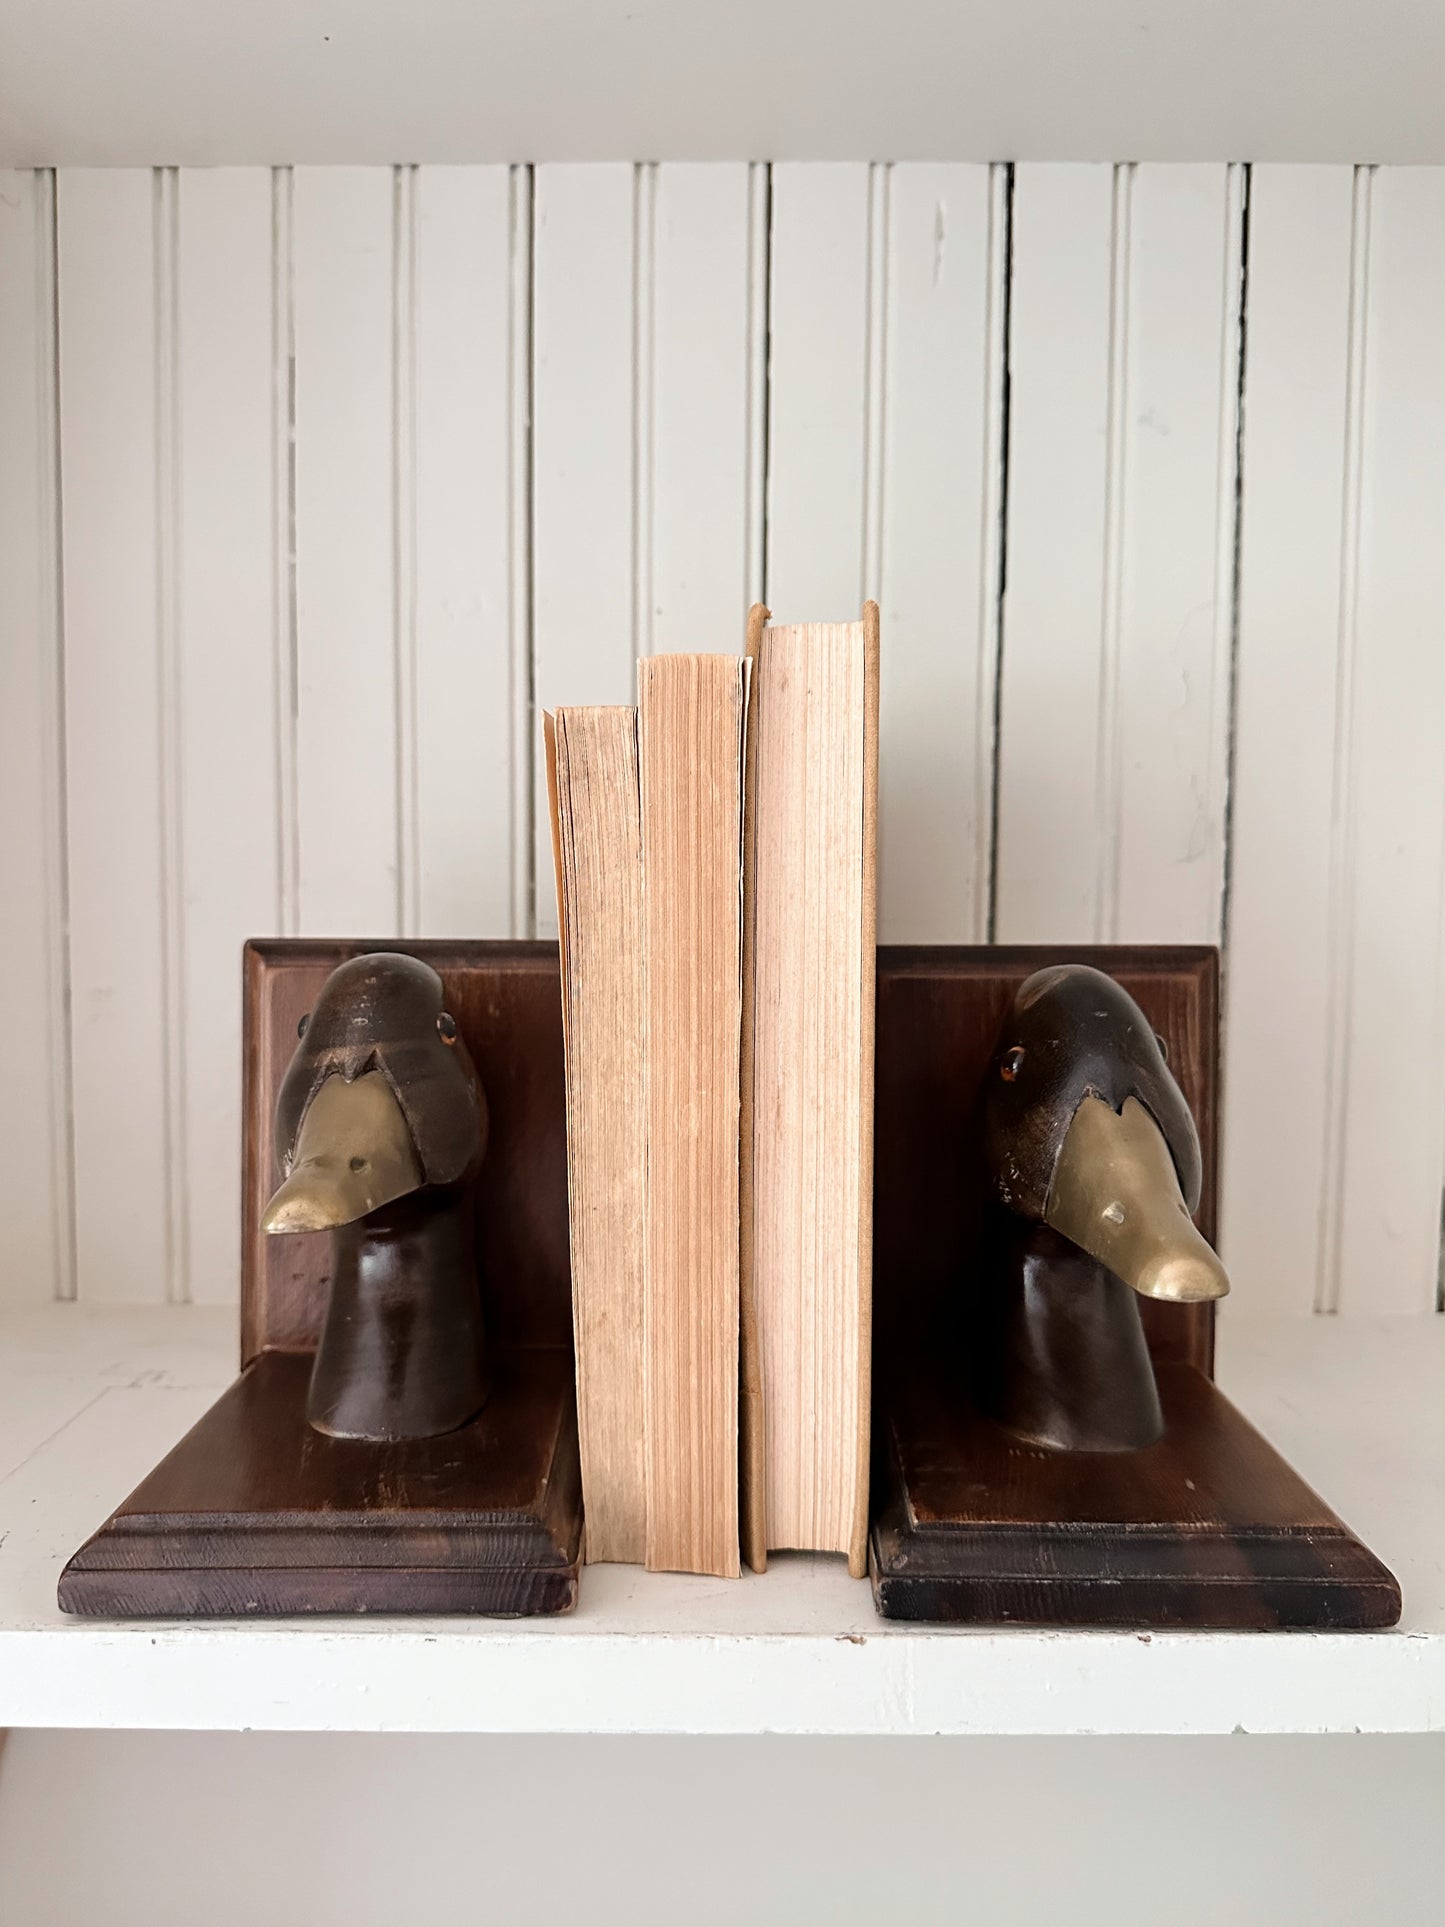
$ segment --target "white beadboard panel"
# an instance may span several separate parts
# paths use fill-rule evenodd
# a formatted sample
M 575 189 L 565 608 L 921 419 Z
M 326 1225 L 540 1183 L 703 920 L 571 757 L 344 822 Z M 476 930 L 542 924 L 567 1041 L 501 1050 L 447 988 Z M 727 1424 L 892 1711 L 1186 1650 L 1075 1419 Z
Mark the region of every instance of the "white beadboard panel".
M 231 1301 L 238 1290 L 241 1060 L 241 950 L 247 937 L 277 933 L 281 920 L 277 575 L 286 560 L 277 550 L 276 462 L 273 446 L 273 189 L 270 169 L 185 170 L 179 178 L 177 251 L 180 810 L 183 1104 L 173 1159 L 186 1213 L 181 1290 L 198 1301 Z
M 526 275 L 530 216 L 525 169 L 428 167 L 404 172 L 412 246 L 409 282 L 402 290 L 411 307 L 409 469 L 405 471 L 412 579 L 402 605 L 402 643 L 411 697 L 404 719 L 403 820 L 409 885 L 406 927 L 426 936 L 505 936 L 513 933 L 514 865 L 519 857 L 530 869 L 530 821 L 518 825 L 511 765 L 514 714 L 527 697 L 525 582 L 513 582 L 513 552 L 528 509 L 514 461 L 518 372 L 525 383 L 527 352 L 525 284 L 519 333 L 515 278 Z
M 1330 985 L 1341 955 L 1335 851 L 1344 820 L 1340 682 L 1353 648 L 1342 543 L 1353 443 L 1351 299 L 1354 179 L 1350 168 L 1254 167 L 1250 187 L 1246 366 L 1225 1023 L 1222 1249 L 1240 1295 L 1257 1311 L 1310 1310 L 1319 1290 L 1333 1018 Z
M 1111 317 L 1115 254 L 1115 169 L 1094 165 L 1021 165 L 1015 169 L 1012 219 L 1007 559 L 1001 676 L 995 935 L 1002 941 L 1089 941 L 1099 935 L 1100 890 L 1107 856 L 1102 816 L 1100 719 L 1109 686 L 1106 547 L 1111 459 Z
M 8 1004 L 31 1013 L 8 1059 L 25 1129 L 0 1148 L 10 1242 L 0 1293 L 142 1300 L 235 1295 L 240 941 L 267 931 L 522 935 L 556 926 L 532 732 L 541 705 L 631 699 L 639 649 L 735 649 L 746 602 L 763 593 L 781 620 L 884 609 L 880 912 L 885 940 L 1212 940 L 1226 938 L 1223 1243 L 1240 1302 L 1254 1309 L 1423 1311 L 1436 1301 L 1445 1130 L 1445 569 L 1436 532 L 1445 520 L 1445 171 L 1262 166 L 1240 167 L 1019 165 L 1003 166 L 676 164 L 88 171 L 0 176 L 0 805 L 21 831 L 0 846 L 0 891 L 18 909 L 0 964 Z
M 884 650 L 880 690 L 879 934 L 884 942 L 981 942 L 987 938 L 1002 492 L 1002 409 L 1008 177 L 1004 167 L 904 164 L 889 170 L 887 230 L 886 389 L 882 466 L 880 609 Z
M 885 237 L 875 233 L 875 190 L 866 165 L 791 163 L 772 168 L 770 288 L 770 366 L 765 597 L 776 621 L 855 620 L 865 594 L 867 481 L 869 471 L 870 253 L 880 273 Z
M 19 170 L 0 173 L 0 639 L 0 820 L 0 900 L 6 905 L 5 940 L 0 946 L 0 1004 L 15 1015 L 6 1044 L 7 1097 L 0 1125 L 0 1217 L 7 1226 L 0 1298 L 16 1301 L 73 1295 L 71 1230 L 63 824 L 56 439 L 53 176 Z
M 765 342 L 757 325 L 765 265 L 756 230 L 765 221 L 766 199 L 747 164 L 677 164 L 643 168 L 639 180 L 640 236 L 646 235 L 638 287 L 639 389 L 638 434 L 643 503 L 648 512 L 639 547 L 638 653 L 681 651 L 739 652 L 750 595 L 750 566 L 761 545 L 761 500 L 752 492 L 752 462 L 762 425 L 753 412 Z
M 300 926 L 308 935 L 393 934 L 401 920 L 398 734 L 396 443 L 396 244 L 398 185 L 392 168 L 319 168 L 294 171 L 291 207 L 295 436 L 297 798 Z
M 1338 1169 L 1326 1172 L 1326 1196 L 1338 1209 L 1325 1241 L 1325 1288 L 1330 1308 L 1377 1313 L 1423 1312 L 1435 1307 L 1439 1276 L 1442 1182 L 1445 1178 L 1445 539 L 1445 352 L 1445 168 L 1372 170 L 1362 181 L 1368 188 L 1359 550 L 1349 754 L 1351 816 L 1344 866 L 1348 884 Z
M 1019 168 L 1015 182 L 1007 598 L 1004 625 L 997 934 L 1010 939 L 1217 941 L 1222 909 L 1230 671 L 1243 180 L 1240 170 L 1216 166 Z M 1060 350 L 1062 316 L 1068 316 L 1068 353 Z
M 173 1182 L 173 1055 L 179 1045 L 179 1018 L 168 968 L 169 839 L 162 806 L 171 791 L 161 768 L 170 733 L 163 728 L 161 509 L 174 507 L 173 451 L 162 433 L 162 387 L 173 383 L 174 367 L 161 353 L 162 314 L 173 293 L 173 260 L 160 179 L 147 170 L 61 171 L 57 182 L 59 353 L 68 862 L 73 1055 L 76 1256 L 79 1296 L 92 1302 L 157 1301 L 179 1293 Z
M 533 307 L 532 573 L 534 736 L 543 710 L 559 704 L 628 703 L 634 699 L 636 551 L 634 405 L 637 169 L 626 165 L 541 165 L 534 170 Z M 543 766 L 534 745 L 534 904 L 537 935 L 557 935 Z
M 1244 170 L 1215 165 L 1152 165 L 1130 170 L 1126 394 L 1116 412 L 1122 430 L 1116 689 L 1103 933 L 1110 942 L 1218 942 L 1223 890 L 1234 554 Z

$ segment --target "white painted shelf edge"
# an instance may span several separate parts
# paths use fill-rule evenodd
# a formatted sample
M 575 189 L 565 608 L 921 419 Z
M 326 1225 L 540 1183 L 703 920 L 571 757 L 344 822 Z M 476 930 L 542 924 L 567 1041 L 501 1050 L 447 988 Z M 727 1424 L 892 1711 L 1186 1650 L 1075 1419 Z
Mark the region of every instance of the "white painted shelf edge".
M 114 1623 L 66 1619 L 55 1606 L 55 1580 L 67 1556 L 204 1409 L 234 1370 L 235 1313 L 191 1307 L 125 1310 L 43 1306 L 0 1313 L 0 1725 L 216 1729 L 694 1733 L 1204 1734 L 1237 1732 L 1407 1732 L 1445 1729 L 1445 1319 L 1226 1319 L 1220 1345 L 1224 1387 L 1400 1576 L 1406 1601 L 1403 1626 L 1393 1633 L 1281 1635 L 989 1632 L 885 1626 L 838 1560 L 779 1558 L 765 1576 L 730 1582 L 651 1576 L 625 1568 L 588 1568 L 577 1614 L 558 1621 L 398 1620 Z

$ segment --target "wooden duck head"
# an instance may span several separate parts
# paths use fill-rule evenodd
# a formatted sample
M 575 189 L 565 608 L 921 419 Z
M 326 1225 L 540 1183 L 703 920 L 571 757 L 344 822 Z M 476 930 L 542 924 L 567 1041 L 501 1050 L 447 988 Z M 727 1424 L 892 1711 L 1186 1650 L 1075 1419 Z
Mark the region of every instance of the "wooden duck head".
M 300 1028 L 300 1040 L 278 1096 L 275 1135 L 283 1181 L 261 1219 L 267 1233 L 330 1231 L 334 1243 L 331 1290 L 310 1386 L 307 1417 L 316 1429 L 335 1436 L 381 1440 L 433 1436 L 466 1423 L 483 1403 L 481 1311 L 474 1250 L 473 1185 L 487 1144 L 487 1106 L 479 1079 L 444 999 L 442 981 L 428 965 L 399 953 L 375 952 L 337 967 Z
M 1131 1449 L 1154 1441 L 1163 1426 L 1135 1294 L 1184 1303 L 1216 1298 L 1229 1290 L 1225 1268 L 1191 1222 L 1202 1184 L 1200 1149 L 1195 1123 L 1144 1014 L 1117 982 L 1086 965 L 1060 965 L 1038 972 L 1020 986 L 988 1071 L 984 1102 L 984 1152 L 988 1187 L 1003 1219 L 994 1241 L 993 1318 L 986 1323 L 993 1354 L 981 1361 L 981 1397 L 993 1414 L 1039 1444 L 1072 1449 Z

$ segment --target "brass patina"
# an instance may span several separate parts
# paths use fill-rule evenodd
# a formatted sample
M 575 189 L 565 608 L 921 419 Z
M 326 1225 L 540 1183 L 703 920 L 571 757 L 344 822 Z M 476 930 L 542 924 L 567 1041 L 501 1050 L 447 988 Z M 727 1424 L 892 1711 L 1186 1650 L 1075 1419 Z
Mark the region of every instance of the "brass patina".
M 1134 1096 L 1126 1099 L 1117 1114 L 1109 1103 L 1092 1094 L 1081 1100 L 1059 1151 L 1045 1209 L 1045 1222 L 1095 1258 L 1142 1296 L 1186 1304 L 1215 1299 L 1229 1292 L 1229 1280 L 1222 1263 L 1192 1223 L 1168 1145 L 1148 1109 Z
M 272 1233 L 324 1230 L 348 1224 L 418 1189 L 425 1182 L 408 1124 L 385 1075 L 372 1070 L 352 1081 L 335 1072 L 322 1082 L 304 1114 L 288 1174 L 266 1207 L 261 1228 Z

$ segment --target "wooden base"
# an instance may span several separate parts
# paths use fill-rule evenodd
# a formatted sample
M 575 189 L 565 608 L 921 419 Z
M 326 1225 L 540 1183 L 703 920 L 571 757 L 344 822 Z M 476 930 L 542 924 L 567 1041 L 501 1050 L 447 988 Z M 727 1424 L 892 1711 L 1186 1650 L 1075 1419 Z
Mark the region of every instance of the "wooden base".
M 869 1569 L 877 1608 L 887 1618 L 958 1623 L 1261 1629 L 1387 1627 L 1399 1620 L 1398 1583 L 1201 1372 L 1186 1364 L 1157 1367 L 1166 1431 L 1158 1444 L 1130 1453 L 1055 1452 L 1028 1446 L 972 1410 L 957 1388 L 943 1387 L 920 1371 L 897 1384 L 878 1434 Z
M 314 1432 L 304 1417 L 311 1354 L 265 1350 L 67 1565 L 59 1583 L 59 1604 L 73 1614 L 126 1616 L 254 1615 L 304 1613 L 471 1613 L 506 1617 L 567 1612 L 575 1605 L 582 1516 L 571 1354 L 553 1348 L 500 1350 L 490 1356 L 491 1391 L 483 1410 L 468 1426 L 444 1436 L 392 1444 L 333 1439 Z

